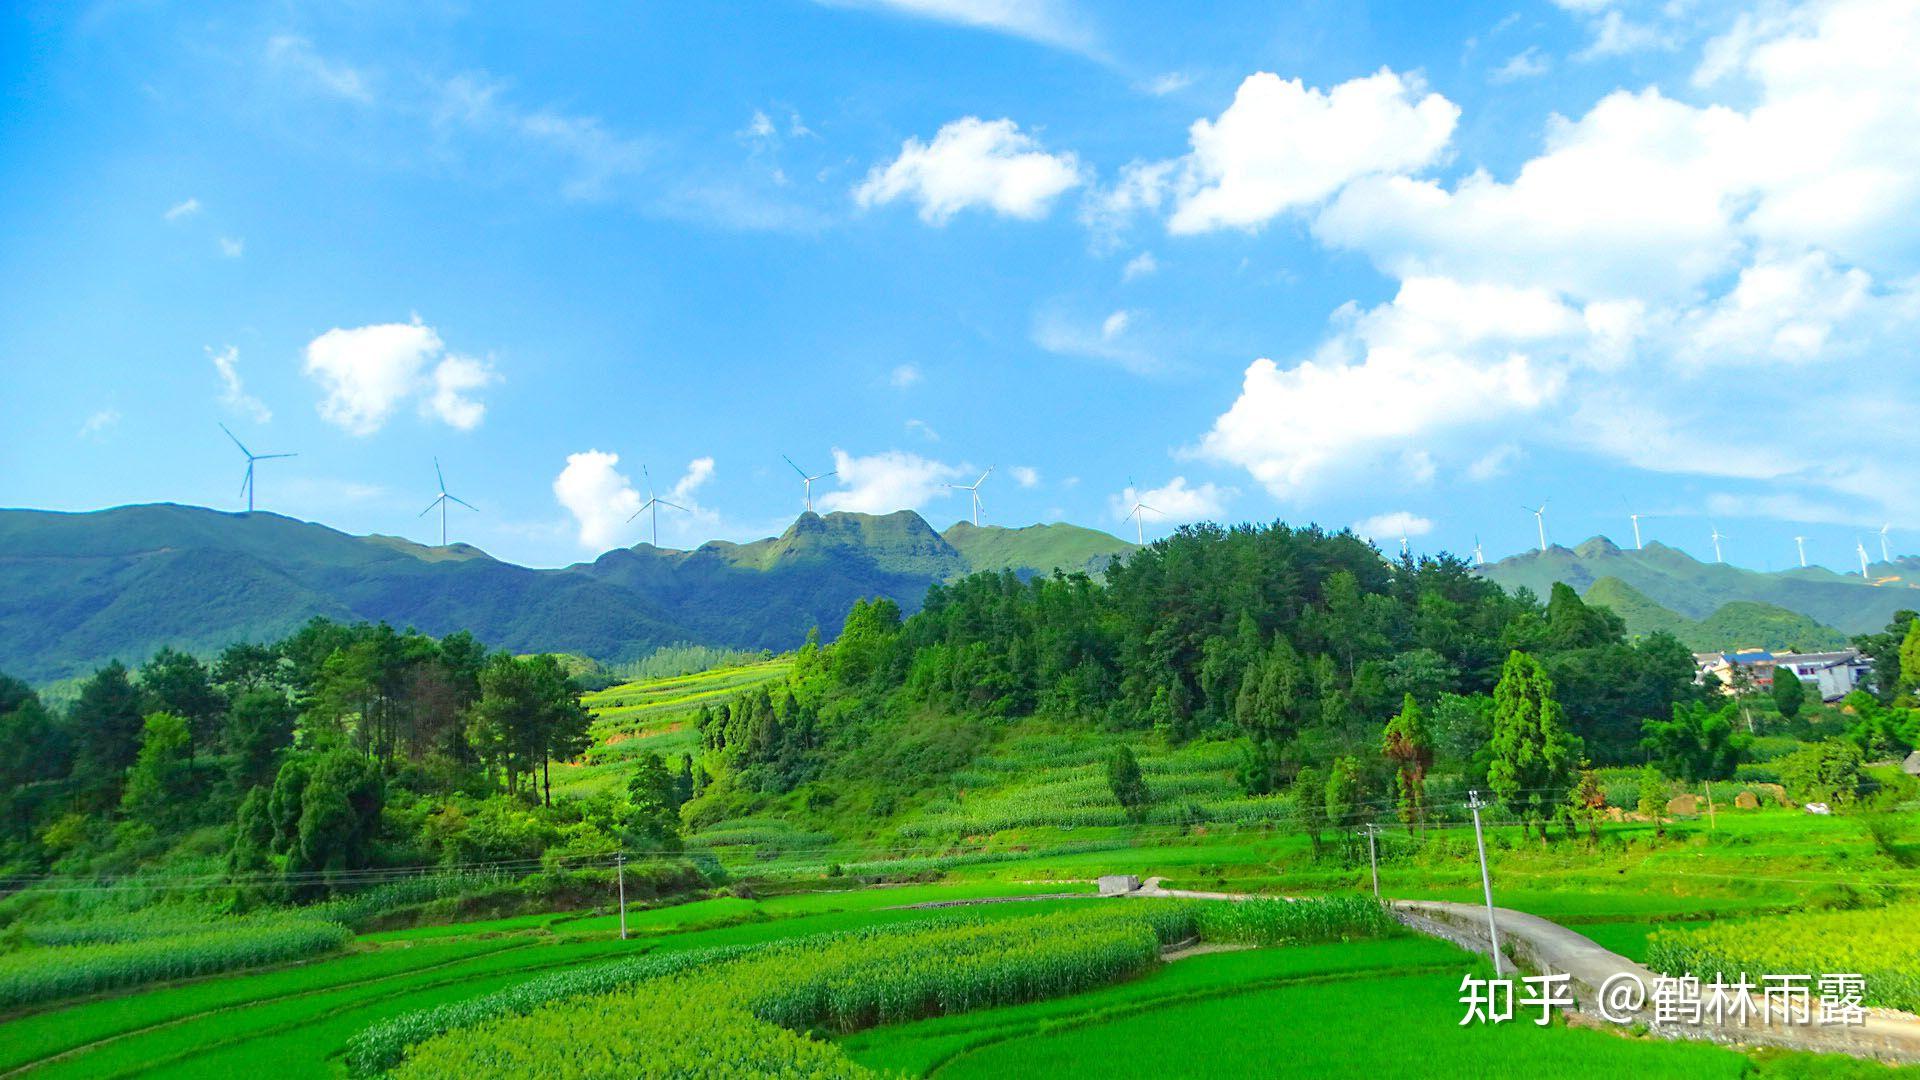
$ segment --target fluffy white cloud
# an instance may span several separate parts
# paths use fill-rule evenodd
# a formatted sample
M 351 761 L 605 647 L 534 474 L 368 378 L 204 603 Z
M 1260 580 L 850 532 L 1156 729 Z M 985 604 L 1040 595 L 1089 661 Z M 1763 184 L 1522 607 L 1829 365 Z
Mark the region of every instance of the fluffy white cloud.
M 196 197 L 190 197 L 170 207 L 163 215 L 164 219 L 171 222 L 198 214 L 202 209 L 202 205 Z
M 930 144 L 909 137 L 897 158 L 884 166 L 875 166 L 853 194 L 862 207 L 886 204 L 904 196 L 919 204 L 921 220 L 939 226 L 961 211 L 973 207 L 987 208 L 1006 216 L 1030 220 L 1044 217 L 1057 196 L 1083 182 L 1079 160 L 1072 153 L 1050 154 L 1009 119 L 988 121 L 969 116 L 943 125 Z
M 934 498 L 948 494 L 945 484 L 966 478 L 967 468 L 946 464 L 896 449 L 868 456 L 855 456 L 837 448 L 833 452 L 837 480 L 843 487 L 815 497 L 816 505 L 825 510 L 883 514 L 905 509 L 919 510 Z
M 557 502 L 575 519 L 579 542 L 591 550 L 604 550 L 616 545 L 629 518 L 636 513 L 644 501 L 627 476 L 618 471 L 619 455 L 595 449 L 569 455 L 565 466 L 552 485 Z
M 317 409 L 324 420 L 361 437 L 377 432 L 400 404 L 417 396 L 423 415 L 431 415 L 454 427 L 467 431 L 480 424 L 486 407 L 472 393 L 500 380 L 485 362 L 447 352 L 438 332 L 416 319 L 409 323 L 376 324 L 352 329 L 334 328 L 314 339 L 306 348 L 304 370 L 326 392 Z
M 1430 519 L 1405 511 L 1394 511 L 1371 516 L 1355 523 L 1353 529 L 1356 534 L 1383 547 L 1389 544 L 1397 545 L 1402 538 L 1409 539 L 1429 534 L 1435 525 Z
M 1541 291 L 1489 286 L 1464 286 L 1443 278 L 1405 281 L 1397 298 L 1363 314 L 1349 309 L 1342 317 L 1347 326 L 1315 357 L 1286 370 L 1270 359 L 1258 359 L 1246 370 L 1239 397 L 1202 440 L 1197 452 L 1210 459 L 1244 468 L 1278 497 L 1292 494 L 1320 479 L 1332 466 L 1363 467 L 1382 449 L 1419 452 L 1407 442 L 1440 431 L 1531 411 L 1554 397 L 1561 387 L 1570 351 L 1581 346 L 1585 323 L 1578 313 Z
M 1437 93 L 1423 93 L 1419 81 L 1384 69 L 1323 91 L 1267 72 L 1251 75 L 1242 82 L 1231 105 L 1215 120 L 1198 119 L 1189 130 L 1192 149 L 1173 180 L 1178 198 L 1168 226 L 1174 233 L 1195 233 L 1221 228 L 1255 228 L 1288 210 L 1317 204 L 1360 176 L 1413 172 L 1434 162 L 1444 151 L 1459 116 L 1459 108 Z
M 449 354 L 435 366 L 432 376 L 433 391 L 430 397 L 423 401 L 423 412 L 427 412 L 459 430 L 471 430 L 479 425 L 484 417 L 485 405 L 471 396 L 473 392 L 498 382 L 500 377 L 484 362 L 468 357 Z
M 1736 363 L 1764 365 L 1837 359 L 1841 350 L 1835 347 L 1834 335 L 1875 302 L 1870 277 L 1858 268 L 1839 270 L 1823 252 L 1808 252 L 1795 258 L 1760 261 L 1743 269 L 1734 288 L 1714 303 L 1687 313 L 1678 353 L 1683 358 L 1702 365 Z
M 272 412 L 262 401 L 246 392 L 243 381 L 237 369 L 238 359 L 238 348 L 230 345 L 217 352 L 210 347 L 205 350 L 222 383 L 221 402 L 228 407 L 251 416 L 256 422 L 265 423 L 272 419 Z
M 1136 504 L 1145 504 L 1147 520 L 1157 518 L 1176 523 L 1222 517 L 1227 501 L 1238 493 L 1233 489 L 1220 487 L 1209 481 L 1191 487 L 1184 476 L 1174 476 L 1166 485 L 1142 490 L 1131 484 L 1109 499 L 1109 506 L 1115 520 L 1124 520 L 1131 516 Z
M 1490 80 L 1496 83 L 1507 83 L 1537 77 L 1546 73 L 1551 66 L 1545 55 L 1535 46 L 1531 46 L 1512 56 L 1502 65 L 1491 73 Z
M 1037 469 L 1029 466 L 1014 466 L 1009 469 L 1009 473 L 1021 488 L 1034 488 L 1040 483 L 1040 474 Z
M 1466 478 L 1478 482 L 1485 482 L 1504 474 L 1519 456 L 1520 452 L 1518 447 L 1512 444 L 1504 444 L 1482 454 L 1470 462 L 1465 471 Z

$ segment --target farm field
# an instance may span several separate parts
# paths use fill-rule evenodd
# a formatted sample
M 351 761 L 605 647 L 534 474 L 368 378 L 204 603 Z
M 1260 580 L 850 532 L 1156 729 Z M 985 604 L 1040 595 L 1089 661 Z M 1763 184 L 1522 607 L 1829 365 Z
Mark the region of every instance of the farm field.
M 791 657 L 781 657 L 755 664 L 715 669 L 682 676 L 626 683 L 582 695 L 582 704 L 592 713 L 591 746 L 580 762 L 560 765 L 554 775 L 554 793 L 574 796 L 610 791 L 625 783 L 635 757 L 651 751 L 670 758 L 697 750 L 698 736 L 691 723 L 701 705 L 718 706 L 738 692 L 781 679 L 791 669 Z

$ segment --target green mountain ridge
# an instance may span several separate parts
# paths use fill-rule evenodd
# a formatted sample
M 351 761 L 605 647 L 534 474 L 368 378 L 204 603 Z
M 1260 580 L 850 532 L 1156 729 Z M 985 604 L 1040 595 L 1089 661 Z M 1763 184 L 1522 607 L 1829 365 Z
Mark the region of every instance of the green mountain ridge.
M 1703 620 L 1692 620 L 1663 607 L 1618 578 L 1604 577 L 1593 583 L 1583 597 L 1589 603 L 1607 607 L 1625 619 L 1630 635 L 1641 636 L 1657 632 L 1669 632 L 1695 651 L 1730 651 L 1745 648 L 1764 648 L 1772 650 L 1823 651 L 1846 647 L 1847 635 L 1796 612 L 1759 601 L 1731 601 Z
M 629 660 L 678 641 L 748 649 L 796 647 L 814 625 L 831 637 L 855 598 L 887 596 L 916 611 L 929 585 L 981 569 L 1048 573 L 1064 550 L 1086 565 L 1133 548 L 1117 538 L 1072 526 L 986 527 L 960 535 L 968 552 L 952 544 L 916 513 L 801 515 L 782 535 L 742 544 L 714 541 L 688 552 L 642 544 L 561 569 L 530 569 L 496 559 L 470 544 L 436 548 L 385 535 L 359 536 L 266 512 L 239 514 L 167 503 L 80 513 L 0 509 L 0 670 L 41 684 L 83 673 L 113 658 L 137 663 L 164 644 L 207 654 L 235 641 L 278 639 L 311 618 L 383 620 L 438 635 L 465 628 L 496 649 L 574 653 L 604 661 Z
M 1642 550 L 1626 550 L 1599 535 L 1573 548 L 1555 545 L 1506 558 L 1481 568 L 1483 575 L 1509 589 L 1525 587 L 1544 597 L 1555 582 L 1564 582 L 1585 595 L 1606 578 L 1619 583 L 1602 590 L 1630 608 L 1643 601 L 1694 627 L 1712 623 L 1719 632 L 1772 626 L 1771 634 L 1793 629 L 1778 618 L 1781 613 L 1797 615 L 1843 636 L 1879 630 L 1898 610 L 1920 608 L 1920 561 L 1910 556 L 1871 565 L 1872 581 L 1818 567 L 1771 572 L 1749 570 L 1722 563 L 1705 563 L 1669 546 L 1649 541 Z M 1650 609 L 1641 609 L 1638 616 L 1647 628 L 1663 617 Z M 1722 617 L 1723 608 L 1735 603 L 1761 605 L 1760 609 L 1738 608 Z M 1635 613 L 1615 607 L 1636 631 Z M 1620 585 L 1631 589 L 1638 602 L 1619 592 Z

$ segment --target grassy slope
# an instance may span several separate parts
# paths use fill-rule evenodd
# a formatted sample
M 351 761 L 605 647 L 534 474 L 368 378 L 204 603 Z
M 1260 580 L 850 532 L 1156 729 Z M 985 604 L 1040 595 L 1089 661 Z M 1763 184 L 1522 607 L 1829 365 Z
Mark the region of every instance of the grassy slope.
M 1134 545 L 1104 532 L 1064 523 L 1040 524 L 1015 529 L 975 525 L 964 520 L 948 528 L 940 535 L 964 557 L 968 571 L 1031 570 L 1045 573 L 1056 569 L 1068 571 L 1099 571 L 1111 559 L 1132 550 Z
M 670 758 L 697 749 L 697 735 L 691 720 L 702 705 L 719 706 L 741 691 L 782 678 L 791 667 L 791 659 L 779 658 L 741 667 L 715 669 L 684 676 L 622 684 L 586 695 L 582 701 L 594 715 L 593 744 L 580 763 L 557 766 L 554 773 L 555 795 L 575 796 L 616 789 L 625 785 L 637 756 L 652 751 Z

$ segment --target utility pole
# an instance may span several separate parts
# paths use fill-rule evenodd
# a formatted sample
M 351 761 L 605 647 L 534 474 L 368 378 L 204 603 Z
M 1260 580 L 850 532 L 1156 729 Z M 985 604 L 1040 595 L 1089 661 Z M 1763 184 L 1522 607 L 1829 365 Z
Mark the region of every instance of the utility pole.
M 618 887 L 619 909 L 620 939 L 624 941 L 628 938 L 626 915 L 626 903 L 624 893 L 624 851 L 616 854 L 616 867 Z
M 1368 841 L 1370 865 L 1372 876 L 1373 893 L 1377 901 L 1381 895 L 1378 875 L 1376 845 L 1377 826 L 1371 822 L 1364 826 Z
M 1715 809 L 1710 780 L 1705 782 L 1705 787 L 1709 809 L 1710 832 L 1716 830 Z
M 1482 831 L 1480 811 L 1484 807 L 1478 791 L 1469 791 L 1469 807 L 1472 812 L 1488 917 L 1491 949 L 1496 979 L 1503 976 L 1503 967 L 1494 912 L 1485 846 Z

